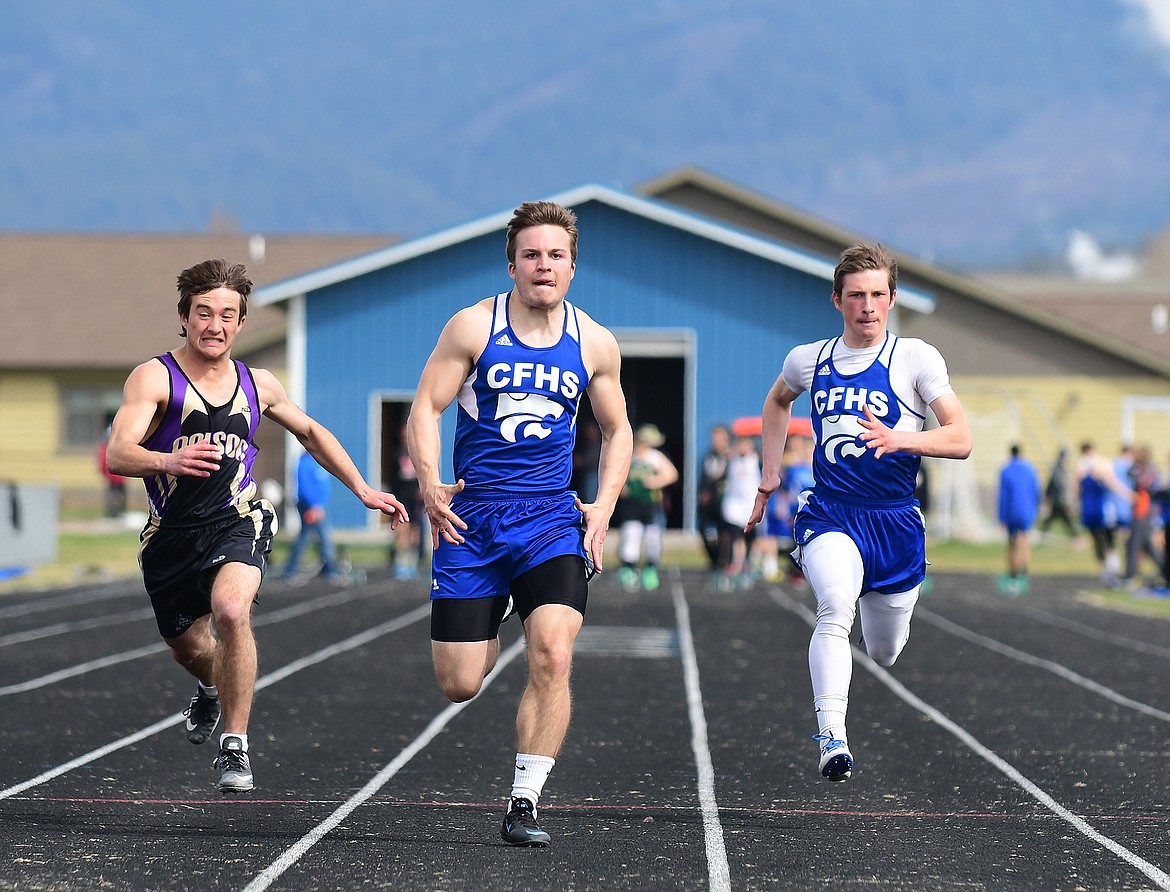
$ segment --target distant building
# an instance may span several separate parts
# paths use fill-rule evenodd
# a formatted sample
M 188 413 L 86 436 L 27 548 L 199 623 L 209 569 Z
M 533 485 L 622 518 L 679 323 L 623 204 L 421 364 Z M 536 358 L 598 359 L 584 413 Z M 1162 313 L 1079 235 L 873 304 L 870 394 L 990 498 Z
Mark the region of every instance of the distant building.
M 95 449 L 121 399 L 121 388 L 132 367 L 154 355 L 182 345 L 177 315 L 176 276 L 182 269 L 206 259 L 219 257 L 246 264 L 257 287 L 393 242 L 391 236 L 266 236 L 220 233 L 150 235 L 128 234 L 57 234 L 0 232 L 0 310 L 6 323 L 0 327 L 0 480 L 59 485 L 63 501 L 100 501 L 103 484 L 95 463 Z M 236 345 L 235 356 L 283 375 L 285 317 L 280 308 L 259 306 L 254 300 Z M 283 432 L 274 425 L 260 425 L 260 475 L 283 479 Z M 144 505 L 141 486 L 130 488 L 132 499 Z
M 1116 451 L 1124 441 L 1152 444 L 1156 457 L 1170 439 L 1170 341 L 1165 325 L 1170 294 L 1165 285 L 1170 269 L 1170 232 L 1152 243 L 1144 275 L 1123 283 L 1080 282 L 1074 278 L 957 274 L 890 247 L 898 258 L 901 284 L 931 294 L 938 307 L 931 314 L 905 314 L 890 328 L 901 335 L 921 337 L 939 347 L 970 417 L 975 443 L 971 459 L 962 463 L 928 460 L 939 471 L 931 477 L 948 507 L 933 526 L 936 533 L 977 536 L 994 532 L 994 487 L 998 467 L 1011 442 L 1021 442 L 1032 459 L 1044 465 L 1059 449 L 1091 438 L 1106 455 Z M 880 234 L 852 232 L 701 170 L 685 167 L 639 187 L 641 193 L 834 260 L 844 247 L 860 241 L 881 241 Z
M 759 414 L 766 391 L 790 346 L 840 329 L 840 316 L 830 301 L 833 261 L 657 201 L 590 185 L 553 197 L 578 213 L 581 251 L 569 299 L 613 331 L 624 354 L 622 378 L 633 424 L 654 423 L 667 435 L 664 448 L 682 472 L 669 514 L 671 527 L 693 526 L 697 464 L 711 424 Z M 360 257 L 260 290 L 258 303 L 289 306 L 289 384 L 311 412 L 349 443 L 366 444 L 358 464 L 370 481 L 388 481 L 400 430 L 424 364 L 444 323 L 456 310 L 513 286 L 506 270 L 505 231 L 510 209 L 499 214 Z M 378 520 L 352 499 L 339 498 L 329 509 L 339 526 L 374 523 Z M 894 316 L 901 320 L 933 311 L 932 299 L 907 286 Z M 448 475 L 455 411 L 449 410 L 442 431 Z M 796 413 L 808 414 L 806 402 L 797 402 Z

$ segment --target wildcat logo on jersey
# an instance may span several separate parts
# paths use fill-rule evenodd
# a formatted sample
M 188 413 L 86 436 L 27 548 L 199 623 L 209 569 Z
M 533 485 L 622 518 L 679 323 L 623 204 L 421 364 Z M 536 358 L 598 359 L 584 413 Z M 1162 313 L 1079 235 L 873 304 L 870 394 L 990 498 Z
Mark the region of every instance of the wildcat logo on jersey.
M 856 438 L 864 431 L 857 416 L 848 414 L 821 417 L 819 444 L 827 460 L 835 465 L 842 457 L 860 457 L 867 453 L 866 447 Z
M 551 398 L 538 394 L 518 394 L 500 393 L 497 399 L 495 419 L 501 421 L 501 434 L 505 440 L 515 443 L 524 438 L 531 437 L 543 439 L 551 434 L 551 430 L 542 423 L 548 418 L 558 419 L 565 413 L 565 407 Z

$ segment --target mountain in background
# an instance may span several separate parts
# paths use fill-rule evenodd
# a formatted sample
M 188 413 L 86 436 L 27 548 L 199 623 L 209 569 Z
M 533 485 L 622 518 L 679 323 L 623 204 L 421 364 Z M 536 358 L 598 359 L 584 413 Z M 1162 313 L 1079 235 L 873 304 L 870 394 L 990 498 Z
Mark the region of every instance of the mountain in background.
M 395 2 L 142 4 L 133 0 L 76 0 L 39 4 L 0 0 L 0 230 L 179 231 L 234 225 L 247 232 L 312 233 L 373 232 L 421 235 L 593 181 L 627 190 L 680 166 L 694 165 L 847 228 L 956 269 L 1057 266 L 1075 229 L 1107 247 L 1135 247 L 1170 221 L 1170 53 L 1149 13 L 1165 0 L 884 0 L 720 0 L 652 0 L 642 3 Z

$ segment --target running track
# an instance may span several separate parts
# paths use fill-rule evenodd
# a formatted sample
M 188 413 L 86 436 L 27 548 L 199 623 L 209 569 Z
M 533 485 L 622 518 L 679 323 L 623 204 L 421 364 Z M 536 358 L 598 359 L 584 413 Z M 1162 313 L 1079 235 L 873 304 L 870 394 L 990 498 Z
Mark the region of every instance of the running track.
M 849 783 L 830 786 L 817 775 L 806 661 L 811 599 L 782 585 L 717 595 L 698 573 L 675 574 L 656 593 L 620 594 L 607 574 L 592 586 L 589 614 L 576 654 L 573 725 L 541 804 L 541 822 L 554 837 L 550 849 L 510 849 L 496 835 L 511 777 L 515 707 L 526 677 L 517 621 L 506 623 L 501 663 L 476 701 L 454 707 L 439 695 L 431 675 L 425 588 L 375 575 L 359 586 L 266 584 L 255 616 L 262 664 L 250 739 L 258 788 L 251 797 L 223 800 L 216 791 L 212 745 L 188 745 L 179 723 L 193 686 L 160 645 L 139 582 L 0 596 L 0 889 L 178 889 L 613 890 L 899 889 L 1088 890 L 1170 889 L 1170 798 L 1164 778 L 1170 717 L 1170 623 L 1098 609 L 1079 597 L 1077 579 L 1036 579 L 1031 596 L 1005 601 L 986 577 L 935 574 L 902 660 L 887 673 L 857 651 L 849 733 L 858 767 Z

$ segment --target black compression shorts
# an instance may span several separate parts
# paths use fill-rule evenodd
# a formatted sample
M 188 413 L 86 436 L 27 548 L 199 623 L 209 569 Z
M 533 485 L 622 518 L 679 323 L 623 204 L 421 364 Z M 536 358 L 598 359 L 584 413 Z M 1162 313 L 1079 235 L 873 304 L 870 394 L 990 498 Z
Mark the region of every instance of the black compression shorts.
M 577 555 L 561 555 L 537 566 L 510 582 L 510 591 L 516 613 L 524 622 L 539 605 L 558 604 L 570 607 L 585 615 L 588 591 L 585 561 Z M 433 641 L 454 642 L 476 642 L 493 640 L 497 636 L 507 605 L 507 597 L 479 598 L 436 598 L 431 601 L 431 637 Z

